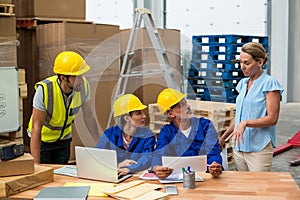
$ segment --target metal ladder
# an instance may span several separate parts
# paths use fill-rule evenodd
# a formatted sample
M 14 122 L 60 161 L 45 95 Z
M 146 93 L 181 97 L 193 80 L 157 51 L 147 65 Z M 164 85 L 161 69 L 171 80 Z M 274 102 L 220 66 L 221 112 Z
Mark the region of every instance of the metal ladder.
M 157 29 L 155 26 L 150 10 L 145 8 L 136 8 L 135 11 L 136 13 L 133 27 L 131 30 L 123 62 L 121 68 L 119 77 L 114 94 L 112 103 L 121 95 L 125 94 L 126 89 L 128 82 L 128 78 L 131 77 L 148 75 L 159 74 L 163 74 L 166 83 L 168 87 L 173 89 L 180 90 L 180 88 L 176 80 L 173 70 L 170 65 L 166 52 L 160 37 Z M 147 31 L 158 61 L 161 69 L 157 69 L 145 71 L 131 71 L 132 60 L 137 43 L 138 38 L 140 29 L 142 24 L 142 21 L 144 21 L 144 25 Z M 113 114 L 113 109 L 111 109 L 107 125 L 108 129 L 110 126 Z M 127 70 L 125 70 L 127 65 Z

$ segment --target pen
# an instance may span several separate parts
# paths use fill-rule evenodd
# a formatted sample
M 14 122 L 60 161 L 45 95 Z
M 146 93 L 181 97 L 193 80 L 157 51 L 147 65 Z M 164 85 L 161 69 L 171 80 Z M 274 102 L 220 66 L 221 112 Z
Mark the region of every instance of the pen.
M 184 167 L 182 167 L 182 172 L 185 173 L 186 171 Z
M 187 173 L 190 173 L 190 166 L 188 166 L 187 169 Z

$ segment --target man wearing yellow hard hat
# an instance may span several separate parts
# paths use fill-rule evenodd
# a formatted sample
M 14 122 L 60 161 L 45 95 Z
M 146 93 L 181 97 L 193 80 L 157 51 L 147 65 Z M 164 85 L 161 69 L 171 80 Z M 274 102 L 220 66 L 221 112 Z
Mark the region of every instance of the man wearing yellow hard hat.
M 218 141 L 218 134 L 215 129 L 214 126 L 210 120 L 203 118 L 199 118 L 193 117 L 191 109 L 186 100 L 186 95 L 172 88 L 166 88 L 158 94 L 157 104 L 161 114 L 165 114 L 170 121 L 170 123 L 162 127 L 157 139 L 156 148 L 152 162 L 152 169 L 159 178 L 163 179 L 169 176 L 173 171 L 173 169 L 163 166 L 162 165 L 162 156 L 175 156 L 173 157 L 190 156 L 207 155 L 208 171 L 215 177 L 219 176 L 222 171 L 222 159 L 220 152 Z
M 79 54 L 72 51 L 65 51 L 58 54 L 55 60 L 53 71 L 56 75 L 47 78 L 35 84 L 36 91 L 33 100 L 33 108 L 32 115 L 29 122 L 27 131 L 30 138 L 30 149 L 31 153 L 34 158 L 35 163 L 56 164 L 67 164 L 70 156 L 70 145 L 72 138 L 72 124 L 76 115 L 81 107 L 83 108 L 85 121 L 89 121 L 91 125 L 89 129 L 98 134 L 98 127 L 95 117 L 89 113 L 92 113 L 89 101 L 90 95 L 89 85 L 83 74 L 90 70 L 90 68 Z
M 125 175 L 129 173 L 133 173 L 139 171 L 144 170 L 150 167 L 151 163 L 152 151 L 153 153 L 155 142 L 155 138 L 153 132 L 145 126 L 146 116 L 143 110 L 148 107 L 141 103 L 138 97 L 132 94 L 124 94 L 116 99 L 113 106 L 114 113 L 114 117 L 117 124 L 116 126 L 111 127 L 106 130 L 96 146 L 96 148 L 109 149 L 116 150 L 117 154 L 118 167 L 118 171 L 119 175 Z

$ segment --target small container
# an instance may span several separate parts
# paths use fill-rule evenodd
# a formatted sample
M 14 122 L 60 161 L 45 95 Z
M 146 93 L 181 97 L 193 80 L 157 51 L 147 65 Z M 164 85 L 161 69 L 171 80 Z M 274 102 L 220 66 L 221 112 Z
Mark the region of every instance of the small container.
M 189 171 L 191 172 L 186 173 L 188 172 L 184 172 L 183 175 L 183 188 L 186 189 L 194 189 L 196 188 L 195 179 L 195 171 Z

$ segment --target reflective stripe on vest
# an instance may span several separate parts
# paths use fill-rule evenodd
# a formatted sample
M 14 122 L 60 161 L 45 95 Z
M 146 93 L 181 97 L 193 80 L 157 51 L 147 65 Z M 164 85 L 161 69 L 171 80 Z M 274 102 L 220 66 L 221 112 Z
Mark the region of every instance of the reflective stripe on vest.
M 63 93 L 59 85 L 57 76 L 52 76 L 36 84 L 35 87 L 36 89 L 40 84 L 43 89 L 44 98 L 44 102 L 46 109 L 46 117 L 45 122 L 43 128 L 42 126 L 41 140 L 45 142 L 54 142 L 60 139 L 62 139 L 66 136 L 71 133 L 72 125 L 74 119 L 87 95 L 88 88 L 86 79 L 84 77 L 84 86 L 79 93 L 75 91 L 68 108 L 65 103 Z M 32 130 L 32 116 L 28 126 L 30 133 Z

